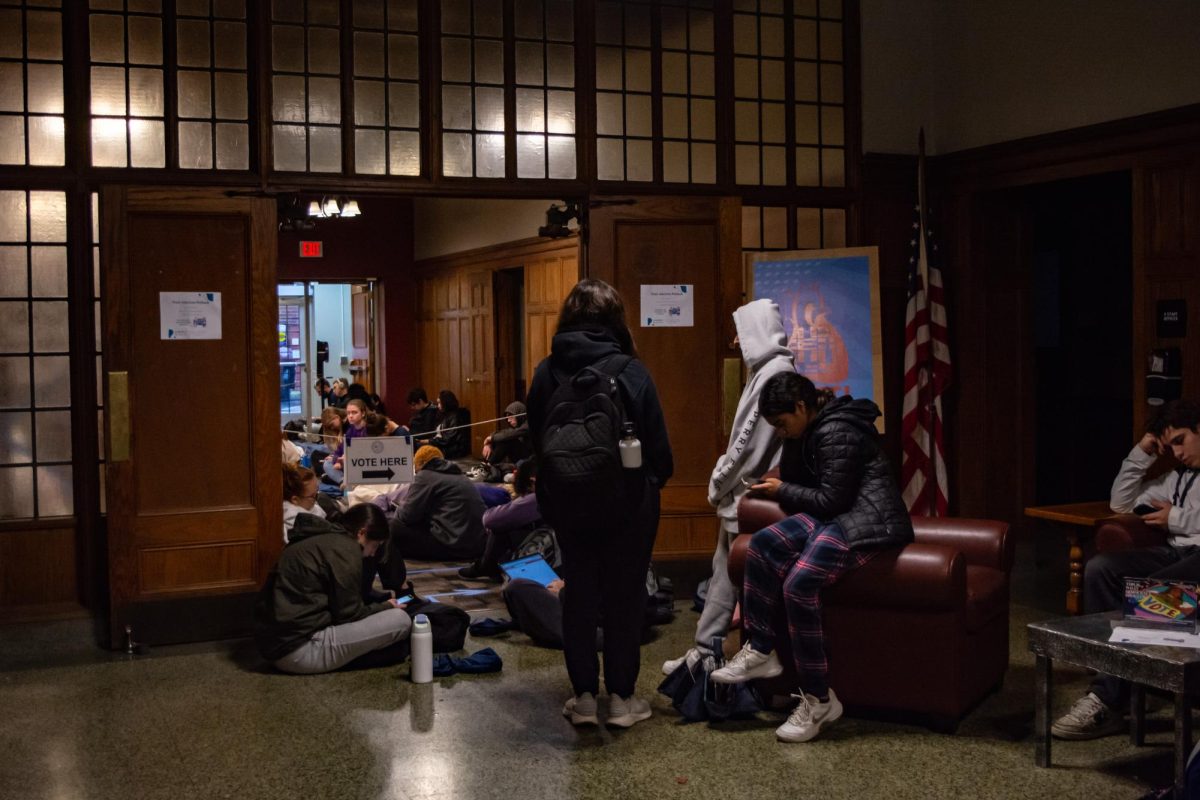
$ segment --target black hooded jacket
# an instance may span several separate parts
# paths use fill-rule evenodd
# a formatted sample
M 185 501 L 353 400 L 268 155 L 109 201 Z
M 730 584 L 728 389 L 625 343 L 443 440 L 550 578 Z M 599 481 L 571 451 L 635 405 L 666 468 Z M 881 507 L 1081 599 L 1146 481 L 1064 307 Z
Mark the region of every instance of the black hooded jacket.
M 358 621 L 374 613 L 393 607 L 387 602 L 365 605 L 362 598 L 363 552 L 358 543 L 341 527 L 313 514 L 298 514 L 287 545 L 256 599 L 254 615 L 254 636 L 256 644 L 263 657 L 272 662 L 296 650 L 315 633 L 330 626 Z
M 408 527 L 428 531 L 435 540 L 450 548 L 467 552 L 476 552 L 484 534 L 482 519 L 485 507 L 475 484 L 463 474 L 457 465 L 440 458 L 434 458 L 427 462 L 416 474 L 397 516 L 398 523 Z
M 902 544 L 914 540 L 911 521 L 881 445 L 873 422 L 881 413 L 872 401 L 839 397 L 830 401 L 808 426 L 800 438 L 785 441 L 780 463 L 781 483 L 777 496 L 782 508 L 789 514 L 806 513 L 826 522 L 836 522 L 843 530 L 850 546 L 855 549 Z
M 534 373 L 527 399 L 528 420 L 536 450 L 540 445 L 548 411 L 546 405 L 559 384 L 552 371 L 569 376 L 609 356 L 621 354 L 621 348 L 611 333 L 599 327 L 565 330 L 553 336 L 551 355 L 540 363 Z M 636 358 L 631 360 L 618 377 L 626 417 L 635 424 L 637 434 L 642 446 L 643 464 L 648 482 L 660 490 L 673 475 L 673 459 L 664 416 L 654 384 L 643 363 Z

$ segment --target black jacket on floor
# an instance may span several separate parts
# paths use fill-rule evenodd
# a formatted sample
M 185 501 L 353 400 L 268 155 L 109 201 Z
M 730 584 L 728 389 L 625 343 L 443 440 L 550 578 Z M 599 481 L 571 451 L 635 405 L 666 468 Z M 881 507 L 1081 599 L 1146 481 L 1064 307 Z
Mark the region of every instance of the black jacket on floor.
M 416 475 L 396 518 L 397 522 L 405 527 L 428 532 L 433 539 L 457 551 L 477 551 L 481 549 L 484 532 L 482 520 L 485 506 L 474 483 L 462 473 L 458 466 L 443 459 L 435 458 L 426 463 Z

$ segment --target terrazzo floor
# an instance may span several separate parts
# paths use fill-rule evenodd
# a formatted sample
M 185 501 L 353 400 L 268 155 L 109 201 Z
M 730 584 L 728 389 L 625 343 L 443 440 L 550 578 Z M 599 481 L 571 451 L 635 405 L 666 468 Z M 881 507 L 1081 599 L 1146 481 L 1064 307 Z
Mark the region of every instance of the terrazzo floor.
M 101 651 L 90 645 L 90 623 L 81 620 L 0 628 L 0 798 L 241 798 L 398 798 L 426 800 L 449 798 L 944 798 L 1133 798 L 1169 781 L 1171 765 L 1170 708 L 1153 697 L 1149 746 L 1134 749 L 1125 737 L 1055 744 L 1053 769 L 1034 767 L 1032 737 L 1032 659 L 1025 647 L 1024 624 L 1049 615 L 1028 606 L 1013 606 L 1012 665 L 1003 687 L 965 719 L 954 736 L 911 725 L 845 717 L 809 744 L 779 744 L 772 734 L 780 715 L 716 726 L 685 724 L 655 691 L 661 662 L 684 651 L 697 617 L 682 601 L 675 621 L 644 649 L 639 691 L 652 699 L 655 717 L 627 731 L 575 730 L 559 714 L 569 690 L 559 652 L 535 647 L 520 633 L 466 642 L 468 651 L 491 645 L 505 660 L 500 674 L 448 678 L 420 687 L 407 681 L 408 666 L 296 678 L 270 672 L 246 640 L 157 648 L 135 657 Z M 1056 672 L 1058 706 L 1067 706 L 1083 687 L 1086 675 L 1068 668 Z M 484 602 L 475 615 L 496 614 Z

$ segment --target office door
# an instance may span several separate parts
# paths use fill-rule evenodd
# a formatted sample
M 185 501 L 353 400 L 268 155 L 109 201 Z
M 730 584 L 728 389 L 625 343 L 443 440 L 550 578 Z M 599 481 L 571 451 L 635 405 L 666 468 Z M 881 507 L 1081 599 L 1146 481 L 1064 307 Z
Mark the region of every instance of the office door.
M 675 473 L 662 498 L 663 517 L 655 550 L 656 558 L 710 556 L 715 540 L 715 517 L 707 501 L 708 481 L 717 456 L 725 449 L 728 436 L 722 397 L 725 358 L 740 359 L 740 351 L 729 346 L 735 334 L 731 314 L 741 302 L 742 290 L 740 201 L 735 198 L 696 198 L 648 197 L 629 205 L 606 205 L 590 211 L 590 244 L 587 255 L 587 276 L 611 282 L 622 295 L 638 353 L 653 377 L 664 409 L 674 457 Z M 695 321 L 689 327 L 644 327 L 640 304 L 641 286 L 663 284 L 689 284 Z M 731 387 L 734 405 L 740 387 Z
M 282 547 L 277 305 L 275 278 L 275 204 L 269 199 L 227 196 L 219 191 L 112 187 L 102 192 L 105 346 L 108 372 L 105 376 L 109 595 L 109 620 L 113 646 L 123 645 L 127 624 L 138 642 L 157 643 L 207 639 L 241 634 L 249 629 L 253 596 Z

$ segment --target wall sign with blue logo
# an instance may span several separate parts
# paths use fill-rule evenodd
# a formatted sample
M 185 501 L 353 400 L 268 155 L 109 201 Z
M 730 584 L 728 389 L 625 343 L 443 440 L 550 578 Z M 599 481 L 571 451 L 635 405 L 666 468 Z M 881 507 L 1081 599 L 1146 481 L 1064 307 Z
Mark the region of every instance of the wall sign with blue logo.
M 640 314 L 641 327 L 694 327 L 694 285 L 640 285 Z
M 160 338 L 164 340 L 218 340 L 222 338 L 221 318 L 221 292 L 160 292 Z

